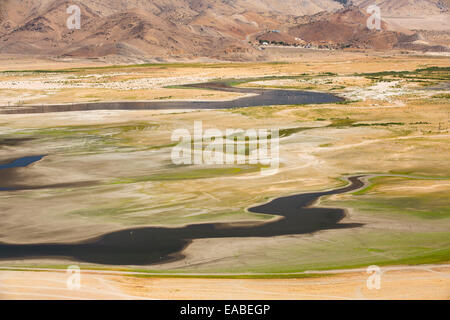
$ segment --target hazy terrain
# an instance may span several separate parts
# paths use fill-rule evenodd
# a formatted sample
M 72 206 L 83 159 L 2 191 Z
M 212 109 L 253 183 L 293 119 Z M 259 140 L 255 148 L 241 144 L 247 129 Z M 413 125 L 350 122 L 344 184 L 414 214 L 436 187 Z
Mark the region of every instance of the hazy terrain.
M 342 210 L 338 227 L 305 233 L 264 236 L 196 238 L 182 246 L 175 259 L 164 261 L 157 251 L 153 264 L 105 264 L 73 258 L 71 253 L 0 259 L 0 298 L 54 298 L 271 299 L 449 299 L 450 225 L 450 55 L 449 0 L 319 0 L 129 0 L 58 1 L 54 0 L 0 0 L 0 250 L 8 245 L 18 252 L 29 245 L 78 244 L 120 231 L 132 242 L 138 228 L 166 230 L 195 228 L 204 223 L 226 228 L 269 226 L 283 217 L 274 213 L 254 213 L 249 209 L 277 198 L 344 187 L 349 176 L 368 175 L 365 187 L 346 193 L 323 196 L 306 209 Z M 279 170 L 271 176 L 261 175 L 261 164 L 174 164 L 172 157 L 174 131 L 182 129 L 192 131 L 199 120 L 205 129 L 279 129 Z M 234 100 L 276 90 L 305 94 L 324 93 L 336 99 L 323 103 L 289 104 L 228 108 Z M 185 103 L 189 102 L 220 103 L 220 109 L 123 110 L 124 103 Z M 74 263 L 83 269 L 83 290 L 69 292 L 65 286 L 65 269 Z M 366 289 L 367 266 L 378 265 L 384 270 L 382 290 Z M 82 10 L 81 30 L 68 30 L 66 7 L 76 3 Z M 369 30 L 367 8 L 375 3 L 381 8 L 381 30 Z M 108 102 L 112 103 L 100 110 L 64 112 L 64 108 Z M 43 157 L 27 166 L 8 168 L 16 159 L 31 156 Z M 38 113 L 55 104 L 60 112 Z M 197 85 L 213 81 L 220 90 Z

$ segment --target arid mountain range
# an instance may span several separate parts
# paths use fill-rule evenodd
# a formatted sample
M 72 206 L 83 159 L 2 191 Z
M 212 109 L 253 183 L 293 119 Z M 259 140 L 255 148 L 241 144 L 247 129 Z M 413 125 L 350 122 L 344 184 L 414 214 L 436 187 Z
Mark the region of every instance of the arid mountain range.
M 436 31 L 419 25 L 415 28 L 406 28 L 388 20 L 382 20 L 382 30 L 369 30 L 366 23 L 369 16 L 365 8 L 375 3 L 381 8 L 382 17 L 413 18 L 429 15 L 446 18 L 449 14 L 450 0 L 297 0 L 82 0 L 0 0 L 0 53 L 76 57 L 94 57 L 112 56 L 137 57 L 158 60 L 177 60 L 200 59 L 235 60 L 264 59 L 263 45 L 302 46 L 310 48 L 335 49 L 357 48 L 383 50 L 390 49 L 400 49 L 430 51 L 448 51 L 447 41 L 450 27 Z M 81 28 L 72 30 L 67 27 L 67 7 L 77 5 L 81 10 Z

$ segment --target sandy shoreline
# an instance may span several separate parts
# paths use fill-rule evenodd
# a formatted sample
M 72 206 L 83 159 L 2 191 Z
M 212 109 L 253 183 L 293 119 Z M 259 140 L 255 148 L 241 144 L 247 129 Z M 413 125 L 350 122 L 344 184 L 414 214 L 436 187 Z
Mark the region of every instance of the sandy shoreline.
M 231 299 L 268 300 L 272 299 L 321 300 L 325 299 L 348 300 L 373 299 L 405 299 L 409 300 L 424 299 L 450 300 L 450 264 L 440 265 L 407 266 L 399 267 L 382 267 L 380 289 L 368 289 L 367 284 L 368 274 L 363 270 L 337 270 L 327 271 L 328 275 L 324 277 L 289 279 L 243 279 L 157 278 L 128 275 L 117 272 L 81 270 L 81 289 L 77 291 L 68 290 L 66 285 L 67 275 L 65 270 L 41 271 L 10 271 L 0 270 L 0 300 L 19 299 L 58 300 L 75 299 L 79 300 L 100 299 L 172 299 L 176 300 L 191 299 L 207 300 L 212 299 L 224 300 Z

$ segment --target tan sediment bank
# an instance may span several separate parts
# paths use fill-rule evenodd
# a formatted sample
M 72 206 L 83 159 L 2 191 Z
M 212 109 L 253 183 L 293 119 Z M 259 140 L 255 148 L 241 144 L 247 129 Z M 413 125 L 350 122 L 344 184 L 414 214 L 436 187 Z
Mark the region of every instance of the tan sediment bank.
M 66 287 L 67 275 L 66 270 L 14 271 L 0 270 L 0 299 L 56 299 L 60 300 L 71 299 L 178 299 L 198 299 L 202 300 L 217 299 L 221 300 L 234 299 L 254 300 L 303 299 L 313 300 L 336 299 L 340 300 L 361 299 L 405 299 L 409 300 L 426 299 L 450 300 L 450 265 L 437 265 L 382 267 L 380 289 L 368 289 L 367 284 L 368 275 L 364 269 L 356 270 L 332 270 L 321 276 L 302 278 L 277 279 L 276 276 L 272 279 L 175 278 L 153 277 L 149 275 L 129 275 L 111 272 L 93 271 L 83 270 L 81 274 L 81 287 L 79 291 L 71 291 Z

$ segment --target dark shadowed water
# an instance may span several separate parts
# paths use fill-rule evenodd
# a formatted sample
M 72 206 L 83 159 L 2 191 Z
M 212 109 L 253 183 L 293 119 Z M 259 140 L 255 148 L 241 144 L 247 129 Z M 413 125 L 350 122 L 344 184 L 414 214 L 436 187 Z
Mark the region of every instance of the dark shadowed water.
M 17 168 L 22 167 L 26 167 L 31 164 L 38 161 L 43 160 L 41 159 L 45 156 L 42 155 L 38 155 L 40 156 L 30 156 L 17 159 L 16 159 L 5 164 L 0 164 L 0 170 L 4 169 Z
M 39 113 L 56 112 L 79 111 L 102 110 L 154 110 L 177 109 L 222 109 L 261 106 L 284 105 L 316 104 L 325 103 L 335 103 L 345 100 L 331 94 L 316 92 L 293 90 L 261 89 L 243 88 L 230 87 L 223 83 L 219 82 L 213 82 L 209 83 L 187 85 L 189 87 L 202 88 L 207 89 L 248 94 L 253 94 L 255 96 L 245 97 L 229 101 L 178 101 L 120 102 L 77 103 L 75 104 L 24 106 L 14 108 L 0 107 L 0 113 L 16 114 L 23 113 Z
M 17 189 L 13 187 L 2 187 L 1 184 L 5 184 L 8 179 L 9 176 L 12 169 L 19 168 L 27 167 L 28 166 L 35 162 L 39 161 L 45 156 L 29 156 L 21 158 L 12 160 L 12 161 L 7 162 L 4 164 L 0 164 L 0 170 L 4 170 L 0 172 L 0 191 L 12 191 Z M 5 170 L 8 169 L 10 170 Z
M 0 164 L 0 192 L 5 191 L 13 191 L 30 190 L 45 189 L 68 188 L 85 187 L 95 185 L 99 183 L 96 181 L 84 181 L 68 183 L 57 183 L 53 184 L 37 185 L 33 186 L 20 184 L 20 181 L 17 181 L 17 171 L 18 169 L 27 167 L 32 164 L 41 160 L 46 156 L 44 155 L 39 155 L 37 156 L 29 156 L 9 161 L 4 164 Z M 1 227 L 1 220 L 0 225 Z
M 77 243 L 55 244 L 16 244 L 0 243 L 0 259 L 52 258 L 65 257 L 78 261 L 101 264 L 114 265 L 151 265 L 183 258 L 182 251 L 193 239 L 240 237 L 270 237 L 312 233 L 322 230 L 360 227 L 362 224 L 345 224 L 340 222 L 345 216 L 345 210 L 337 208 L 318 208 L 310 207 L 317 199 L 323 196 L 348 192 L 361 188 L 364 184 L 359 176 L 349 178 L 350 184 L 345 187 L 329 191 L 302 194 L 278 198 L 268 203 L 248 209 L 250 212 L 274 215 L 282 217 L 275 221 L 267 223 L 241 226 L 234 224 L 218 223 L 198 224 L 175 228 L 152 227 L 134 228 L 110 233 Z M 25 164 L 31 160 L 23 158 L 10 163 Z

